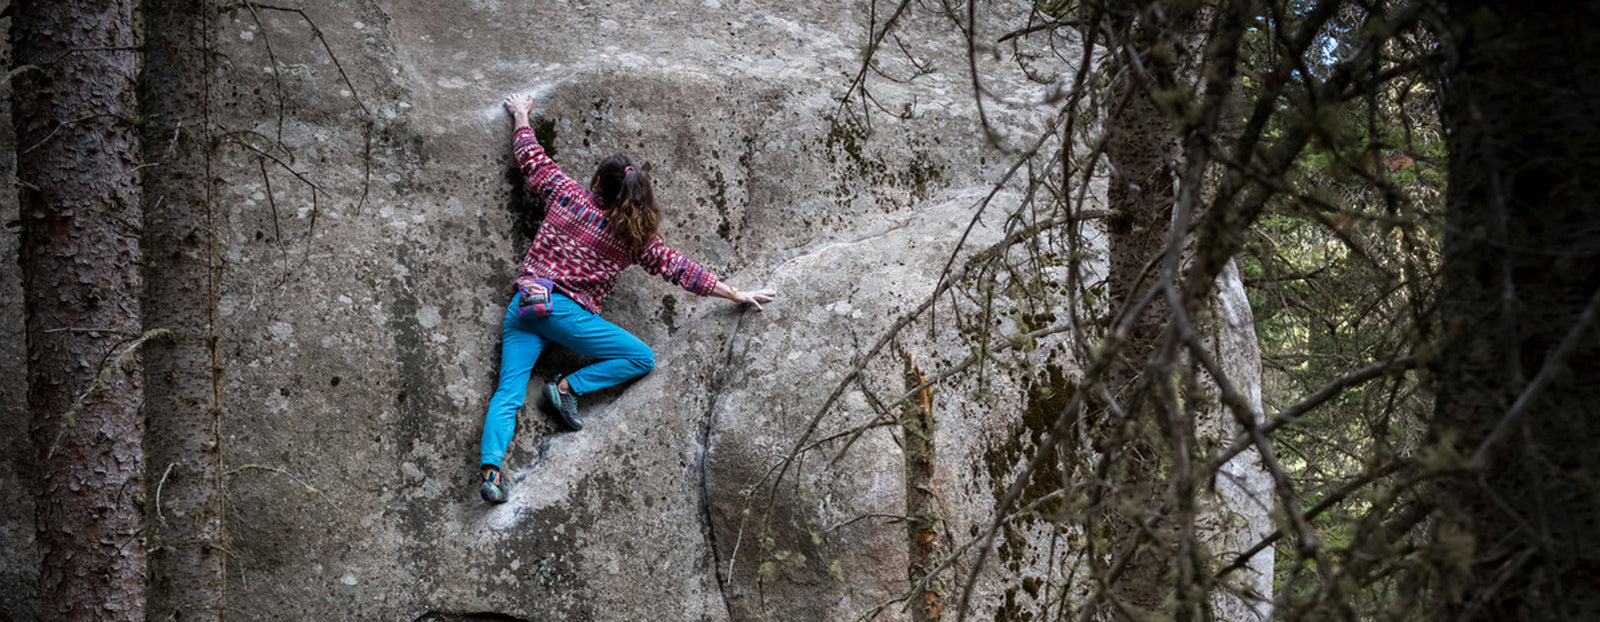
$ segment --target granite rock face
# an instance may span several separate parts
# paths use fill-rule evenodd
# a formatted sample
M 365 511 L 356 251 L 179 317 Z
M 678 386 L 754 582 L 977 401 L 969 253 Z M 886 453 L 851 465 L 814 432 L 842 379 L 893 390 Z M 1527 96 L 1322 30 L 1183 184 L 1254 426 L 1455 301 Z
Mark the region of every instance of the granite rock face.
M 1066 278 L 1060 260 L 1019 275 L 965 268 L 1019 227 L 1016 184 L 991 195 L 1017 153 L 1052 122 L 1051 84 L 1030 81 L 1000 56 L 982 56 L 997 144 L 986 142 L 973 107 L 962 38 L 932 16 L 914 23 L 906 46 L 935 72 L 904 85 L 877 78 L 870 120 L 840 110 L 872 18 L 865 7 L 823 1 L 656 0 L 651 2 L 344 0 L 306 4 L 304 12 L 234 10 L 220 28 L 218 193 L 227 214 L 220 334 L 228 357 L 226 430 L 231 548 L 229 607 L 236 619 L 482 620 L 850 620 L 881 609 L 880 620 L 903 620 L 917 533 L 907 528 L 908 500 L 937 521 L 934 549 L 948 555 L 987 527 L 993 508 L 1080 372 L 1061 334 L 1032 338 L 1024 333 L 1065 320 L 1027 302 Z M 502 97 L 511 92 L 537 92 L 536 133 L 571 175 L 585 180 L 600 157 L 623 151 L 653 175 L 667 242 L 741 288 L 776 287 L 780 297 L 761 313 L 689 294 L 636 270 L 625 274 L 604 315 L 651 344 L 658 368 L 632 385 L 583 397 L 586 430 L 564 434 L 534 408 L 524 408 L 505 465 L 511 502 L 488 507 L 475 494 L 478 437 L 499 364 L 499 322 L 539 209 L 515 173 Z M 1024 583 L 1048 579 L 1065 558 L 1072 530 L 1034 519 L 1009 525 L 975 592 L 979 619 L 1001 619 L 1038 598 Z M 3 581 L 33 599 L 25 562 L 32 507 L 10 482 L 26 482 L 26 446 L 13 435 L 5 441 L 5 541 Z M 949 372 L 977 347 L 1004 342 L 988 363 L 948 374 L 926 397 L 933 426 L 925 432 L 905 427 L 914 379 Z M 22 361 L 19 279 L 13 262 L 0 269 L 1 358 Z M 1082 253 L 1091 272 L 1102 270 L 1104 244 L 1090 226 L 1084 238 L 1045 250 Z M 926 469 L 908 488 L 907 433 L 931 439 Z M 993 3 L 988 41 L 1026 16 L 1024 3 Z M 582 364 L 576 355 L 554 349 L 535 370 L 535 383 Z M 959 594 L 956 567 L 928 589 L 944 600 Z M 16 430 L 28 415 L 9 398 L 0 417 Z M 896 54 L 881 69 L 902 76 L 915 68 Z M 6 374 L 4 394 L 22 396 L 21 374 Z M 946 282 L 928 314 L 903 322 Z M 1021 258 L 1038 249 L 1008 246 L 987 252 Z M 8 231 L 0 250 L 15 257 L 15 235 Z

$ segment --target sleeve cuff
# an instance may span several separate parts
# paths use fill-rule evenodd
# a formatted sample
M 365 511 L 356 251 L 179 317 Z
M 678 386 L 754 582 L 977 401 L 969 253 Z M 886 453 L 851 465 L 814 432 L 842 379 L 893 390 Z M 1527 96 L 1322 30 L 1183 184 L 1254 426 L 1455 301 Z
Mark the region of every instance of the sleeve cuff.
M 705 276 L 702 280 L 702 286 L 699 291 L 694 292 L 698 295 L 703 297 L 711 295 L 714 292 L 719 280 L 716 275 L 712 274 L 708 269 L 704 271 Z

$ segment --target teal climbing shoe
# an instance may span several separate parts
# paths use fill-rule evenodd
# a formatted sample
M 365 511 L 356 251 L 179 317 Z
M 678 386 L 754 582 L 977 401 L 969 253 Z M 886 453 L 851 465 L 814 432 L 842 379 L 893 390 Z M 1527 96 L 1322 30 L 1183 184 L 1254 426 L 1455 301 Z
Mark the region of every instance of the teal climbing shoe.
M 577 400 L 575 394 L 558 390 L 560 380 L 559 376 L 555 382 L 547 383 L 544 388 L 543 395 L 544 399 L 542 405 L 545 411 L 560 422 L 571 431 L 580 431 L 583 427 L 583 423 L 577 412 Z
M 507 502 L 508 495 L 500 477 L 501 473 L 498 468 L 494 468 L 488 474 L 483 474 L 483 478 L 479 488 L 480 495 L 484 501 L 497 504 Z

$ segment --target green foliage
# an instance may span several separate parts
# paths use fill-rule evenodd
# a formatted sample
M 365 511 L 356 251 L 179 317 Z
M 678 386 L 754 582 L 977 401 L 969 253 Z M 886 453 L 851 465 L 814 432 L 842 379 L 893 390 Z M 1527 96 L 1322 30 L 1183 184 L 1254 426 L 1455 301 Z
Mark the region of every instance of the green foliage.
M 1366 365 L 1416 352 L 1430 335 L 1442 234 L 1444 151 L 1435 102 L 1429 87 L 1396 79 L 1362 99 L 1284 110 L 1267 135 L 1277 137 L 1295 114 L 1314 118 L 1315 138 L 1285 180 L 1293 190 L 1280 196 L 1250 230 L 1241 265 L 1255 314 L 1263 361 L 1263 399 L 1269 414 L 1289 406 L 1341 376 Z M 1413 374 L 1378 380 L 1349 389 L 1276 434 L 1276 448 L 1307 505 L 1339 492 L 1351 481 L 1419 450 L 1432 400 L 1421 378 Z M 1413 610 L 1418 583 L 1401 579 L 1405 575 L 1350 576 L 1350 566 L 1370 567 L 1373 559 L 1404 559 L 1403 542 L 1373 541 L 1373 522 L 1393 514 L 1397 498 L 1382 479 L 1349 495 L 1310 522 L 1322 554 L 1302 563 L 1288 543 L 1280 545 L 1278 587 L 1289 591 L 1284 619 L 1312 619 L 1329 610 L 1356 611 L 1362 619 L 1410 619 L 1420 614 Z M 1356 35 L 1372 33 L 1335 19 L 1322 53 L 1332 59 L 1349 53 Z M 1245 81 L 1245 90 L 1259 91 L 1264 78 Z

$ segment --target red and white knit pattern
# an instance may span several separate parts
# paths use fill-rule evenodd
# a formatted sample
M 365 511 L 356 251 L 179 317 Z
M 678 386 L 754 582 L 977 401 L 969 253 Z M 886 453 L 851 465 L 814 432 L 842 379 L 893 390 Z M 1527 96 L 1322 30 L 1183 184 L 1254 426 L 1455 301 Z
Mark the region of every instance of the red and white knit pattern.
M 543 196 L 546 208 L 545 217 L 523 262 L 521 278 L 543 278 L 552 281 L 559 290 L 590 311 L 600 313 L 602 301 L 614 287 L 622 270 L 633 263 L 697 295 L 704 296 L 712 292 L 718 281 L 715 275 L 664 245 L 658 235 L 645 247 L 635 252 L 615 237 L 595 195 L 561 171 L 538 143 L 532 128 L 522 127 L 514 132 L 514 152 L 528 185 Z

